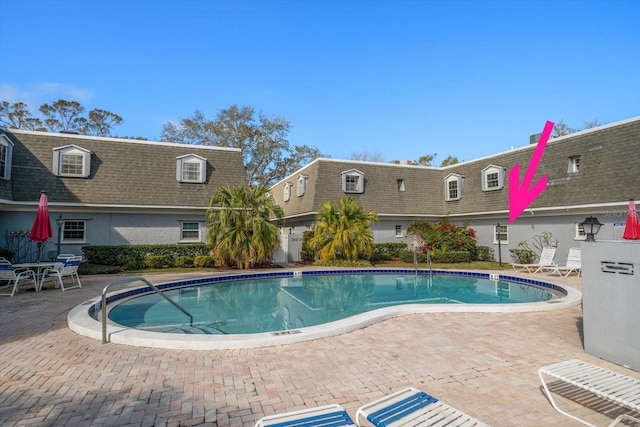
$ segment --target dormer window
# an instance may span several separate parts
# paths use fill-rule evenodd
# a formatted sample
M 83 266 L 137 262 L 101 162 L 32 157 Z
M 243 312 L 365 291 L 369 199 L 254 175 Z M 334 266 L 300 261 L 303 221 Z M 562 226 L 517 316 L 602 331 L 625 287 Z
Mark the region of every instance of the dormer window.
M 505 169 L 503 167 L 491 165 L 482 170 L 482 191 L 488 191 L 499 190 L 504 187 L 504 173 Z
M 176 178 L 179 182 L 192 183 L 204 183 L 206 178 L 206 159 L 200 156 L 192 154 L 177 157 Z
M 577 173 L 579 172 L 580 164 L 580 157 L 579 155 L 575 155 L 568 158 L 568 168 L 567 173 Z
M 53 171 L 55 175 L 69 177 L 80 177 L 87 178 L 90 174 L 90 169 L 91 153 L 90 151 L 75 145 L 67 145 L 69 146 L 58 147 L 53 149 Z
M 345 171 L 341 173 L 342 177 L 342 188 L 343 192 L 348 193 L 364 193 L 364 173 L 355 169 L 350 169 L 352 170 Z
M 405 183 L 404 179 L 397 179 L 397 183 L 398 191 L 403 192 L 405 191 Z
M 445 201 L 452 201 L 461 199 L 462 195 L 462 190 L 463 176 L 456 174 L 450 174 L 445 177 Z
M 300 175 L 298 178 L 297 183 L 297 196 L 300 197 L 304 195 L 306 190 L 306 185 L 308 177 L 304 175 Z
M 0 135 L 0 179 L 8 180 L 10 179 L 13 144 L 5 135 Z
M 291 188 L 293 184 L 286 182 L 283 189 L 283 199 L 286 203 L 287 202 L 290 200 L 291 194 Z

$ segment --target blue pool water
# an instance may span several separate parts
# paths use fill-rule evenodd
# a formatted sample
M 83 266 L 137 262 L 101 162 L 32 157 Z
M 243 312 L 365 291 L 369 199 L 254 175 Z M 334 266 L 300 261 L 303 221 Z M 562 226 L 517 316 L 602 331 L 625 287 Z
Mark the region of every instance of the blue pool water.
M 157 294 L 140 292 L 115 304 L 108 314 L 110 320 L 122 326 L 158 332 L 193 334 L 249 334 L 265 332 L 290 331 L 295 329 L 327 323 L 377 309 L 405 304 L 508 304 L 546 301 L 562 296 L 558 289 L 527 283 L 488 279 L 489 274 L 423 274 L 417 275 L 405 272 L 385 273 L 306 275 L 299 277 L 277 275 L 257 278 L 253 275 L 238 279 L 211 282 L 166 289 L 164 293 L 183 307 L 195 317 L 192 325 L 185 315 Z

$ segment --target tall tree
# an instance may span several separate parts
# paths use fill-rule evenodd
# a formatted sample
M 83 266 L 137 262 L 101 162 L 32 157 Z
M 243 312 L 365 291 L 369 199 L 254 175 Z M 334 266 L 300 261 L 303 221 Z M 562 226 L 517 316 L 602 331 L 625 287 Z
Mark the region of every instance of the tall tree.
M 370 152 L 365 148 L 361 153 L 353 152 L 351 156 L 351 160 L 362 161 L 376 162 L 380 163 L 384 162 L 383 157 L 378 151 Z
M 321 259 L 329 261 L 339 259 L 354 261 L 362 254 L 368 258 L 373 254 L 374 246 L 374 239 L 370 224 L 379 219 L 375 211 L 367 211 L 360 207 L 352 197 L 346 196 L 340 199 L 338 210 L 329 200 L 322 203 L 315 220 L 316 226 L 313 237 L 309 241 L 309 246 L 317 255 Z
M 582 129 L 577 128 L 573 128 L 569 126 L 562 120 L 554 124 L 553 132 L 551 136 L 554 137 L 558 137 L 563 136 L 580 131 L 586 129 L 590 129 L 596 127 L 603 125 L 602 124 L 597 117 L 590 121 L 584 122 L 584 128 Z
M 286 119 L 278 117 L 272 118 L 262 113 L 256 114 L 254 107 L 233 105 L 226 109 L 220 110 L 214 120 L 207 119 L 201 111 L 196 110 L 191 118 L 181 120 L 178 124 L 168 123 L 163 126 L 161 137 L 166 140 L 189 144 L 198 144 L 238 148 L 242 150 L 247 176 L 247 180 L 250 185 L 257 185 L 261 184 L 269 186 L 322 155 L 317 148 L 305 145 L 292 146 L 287 139 L 291 125 Z
M 234 267 L 242 269 L 251 268 L 256 265 L 263 265 L 271 259 L 272 252 L 279 244 L 278 236 L 279 228 L 272 220 L 282 220 L 283 212 L 269 193 L 269 189 L 263 185 L 251 187 L 244 185 L 235 188 L 224 186 L 219 188 L 212 199 L 208 215 L 207 243 L 212 250 L 215 259 L 227 267 Z
M 123 119 L 116 114 L 105 110 L 97 109 L 89 111 L 88 115 L 84 116 L 85 109 L 80 103 L 61 99 L 51 104 L 43 104 L 38 108 L 44 119 L 33 117 L 25 103 L 19 102 L 10 105 L 6 100 L 0 104 L 0 124 L 17 129 L 57 132 L 62 131 L 75 131 L 81 134 L 99 136 L 111 136 L 112 128 L 122 123 Z
M 452 165 L 460 163 L 459 162 L 458 158 L 455 156 L 450 155 L 442 161 L 440 166 L 443 167 Z
M 20 102 L 10 104 L 6 101 L 2 101 L 0 104 L 0 124 L 10 128 L 39 131 L 45 130 L 42 121 L 38 118 L 33 117 L 28 108 L 27 104 Z

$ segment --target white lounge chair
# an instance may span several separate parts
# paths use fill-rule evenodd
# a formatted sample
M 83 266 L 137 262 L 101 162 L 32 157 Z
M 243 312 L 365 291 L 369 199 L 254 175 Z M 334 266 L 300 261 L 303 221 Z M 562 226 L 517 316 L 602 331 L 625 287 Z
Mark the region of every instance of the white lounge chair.
M 330 427 L 353 426 L 354 422 L 342 406 L 335 404 L 284 413 L 264 417 L 257 421 L 255 427 L 277 426 L 282 427 L 300 427 L 323 426 Z
M 559 408 L 554 400 L 545 380 L 546 375 L 556 380 L 564 382 L 594 394 L 601 398 L 622 406 L 637 413 L 640 412 L 640 380 L 575 359 L 571 359 L 540 368 L 538 372 L 545 393 L 554 409 L 566 416 L 589 426 L 595 427 L 586 421 Z M 628 414 L 621 414 L 608 426 L 613 426 L 623 421 L 632 421 L 640 425 L 640 419 Z
M 570 248 L 567 260 L 566 265 L 562 266 L 558 266 L 542 267 L 542 271 L 548 274 L 557 274 L 562 277 L 564 272 L 564 277 L 568 277 L 572 272 L 576 272 L 580 277 L 581 273 L 581 249 L 576 247 Z
M 487 425 L 437 399 L 417 389 L 409 387 L 362 406 L 357 410 L 355 419 L 357 426 L 362 426 L 361 418 L 376 426 L 441 426 L 453 427 L 458 426 L 485 426 Z
M 56 262 L 55 267 L 45 270 L 40 281 L 40 288 L 42 288 L 42 282 L 49 280 L 54 280 L 56 283 L 55 287 L 60 287 L 64 291 L 67 289 L 81 288 L 81 283 L 77 271 L 82 260 L 82 256 L 74 256 L 65 259 L 64 262 Z M 72 286 L 65 287 L 64 282 L 64 278 L 71 278 Z
M 19 286 L 27 283 L 32 284 L 37 288 L 36 274 L 31 269 L 23 270 L 16 273 L 14 266 L 10 262 L 3 258 L 0 262 L 0 283 L 5 282 L 7 283 L 0 286 L 0 288 L 7 288 L 11 287 L 13 290 L 9 293 L 0 293 L 0 295 L 13 297 L 18 290 Z
M 535 273 L 539 272 L 544 267 L 554 267 L 557 265 L 553 262 L 556 252 L 556 248 L 552 247 L 547 247 L 543 249 L 538 263 L 532 264 L 512 264 L 514 271 L 518 272 L 518 271 L 522 272 Z

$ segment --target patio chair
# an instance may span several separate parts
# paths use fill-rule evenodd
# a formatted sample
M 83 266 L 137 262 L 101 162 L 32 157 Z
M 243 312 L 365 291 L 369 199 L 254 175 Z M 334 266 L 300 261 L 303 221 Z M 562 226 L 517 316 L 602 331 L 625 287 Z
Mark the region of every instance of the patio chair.
M 352 426 L 356 425 L 343 407 L 336 404 L 319 407 L 311 408 L 263 417 L 256 422 L 255 427 L 277 426 L 286 427 L 300 427 L 323 426 L 329 427 Z
M 37 291 L 36 274 L 31 270 L 24 270 L 17 272 L 14 266 L 10 262 L 3 258 L 0 262 L 0 283 L 5 282 L 7 283 L 0 286 L 0 288 L 8 288 L 12 286 L 12 290 L 11 293 L 0 293 L 0 295 L 13 297 L 20 285 L 28 283 L 33 284 Z
M 40 284 L 40 289 L 44 281 L 53 280 L 56 282 L 55 288 L 60 287 L 64 291 L 67 289 L 82 288 L 81 283 L 77 271 L 82 260 L 82 256 L 73 256 L 61 262 L 56 262 L 55 266 L 44 271 Z M 71 278 L 72 286 L 65 287 L 64 282 L 64 278 Z
M 569 251 L 566 264 L 563 266 L 554 266 L 542 267 L 542 271 L 548 274 L 557 274 L 562 277 L 568 277 L 572 272 L 576 272 L 581 277 L 581 249 L 576 247 L 572 247 Z
M 532 264 L 512 264 L 514 271 L 518 272 L 518 271 L 522 272 L 535 273 L 539 272 L 544 267 L 555 267 L 556 265 L 553 261 L 556 252 L 556 248 L 552 247 L 547 247 L 543 249 L 538 263 Z
M 451 426 L 486 426 L 486 424 L 417 389 L 409 387 L 362 406 L 357 410 L 355 419 L 357 426 L 361 426 L 361 418 L 365 419 L 375 426 Z

